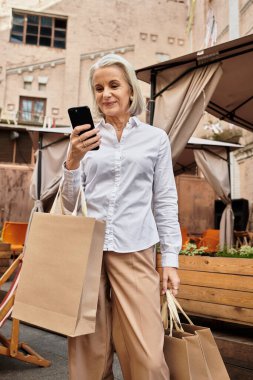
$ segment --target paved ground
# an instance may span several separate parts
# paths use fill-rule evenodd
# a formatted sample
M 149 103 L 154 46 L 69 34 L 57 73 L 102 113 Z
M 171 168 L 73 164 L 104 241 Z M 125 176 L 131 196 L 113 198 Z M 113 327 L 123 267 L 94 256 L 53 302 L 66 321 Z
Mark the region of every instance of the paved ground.
M 30 345 L 35 351 L 45 358 L 53 362 L 50 368 L 42 368 L 13 359 L 4 356 L 0 356 L 0 380 L 37 380 L 41 379 L 46 380 L 68 380 L 67 357 L 67 342 L 65 337 L 54 334 L 35 328 L 21 324 L 20 329 L 20 341 L 23 341 Z M 117 357 L 115 356 L 113 372 L 114 371 L 115 380 L 123 380 L 123 379 Z M 1 329 L 0 331 L 7 339 L 10 336 L 11 322 L 8 320 Z

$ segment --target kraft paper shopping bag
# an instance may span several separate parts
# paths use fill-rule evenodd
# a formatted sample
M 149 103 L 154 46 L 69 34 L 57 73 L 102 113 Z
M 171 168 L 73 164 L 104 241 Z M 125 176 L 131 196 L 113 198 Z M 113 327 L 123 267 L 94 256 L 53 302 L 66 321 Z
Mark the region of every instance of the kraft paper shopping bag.
M 164 353 L 165 359 L 170 371 L 170 380 L 211 380 L 211 379 L 203 353 L 197 336 L 184 332 L 173 330 L 172 335 L 167 331 L 165 335 L 164 342 Z
M 104 239 L 105 223 L 94 219 L 81 216 L 48 214 L 37 212 L 33 215 L 28 236 L 20 279 L 15 299 L 14 308 L 12 316 L 17 319 L 46 329 L 72 337 L 85 334 L 93 333 L 95 329 L 96 312 L 100 279 L 102 260 Z
M 228 380 L 230 379 L 225 366 L 218 348 L 214 338 L 210 329 L 206 327 L 203 327 L 192 324 L 182 324 L 182 328 L 183 326 L 184 331 L 197 335 L 200 341 L 201 346 L 205 356 L 208 367 L 213 379 L 218 380 Z
M 194 325 L 193 323 L 184 311 L 175 297 L 168 291 L 166 292 L 170 321 L 170 334 L 172 337 L 172 328 L 175 327 L 177 336 L 183 333 L 181 339 L 188 341 L 190 338 L 183 337 L 185 333 L 197 338 L 196 343 L 202 352 L 198 354 L 199 360 L 199 364 L 205 363 L 206 370 L 206 374 L 210 380 L 229 380 L 229 377 L 215 341 L 209 328 Z M 197 351 L 193 354 L 193 348 L 188 345 L 189 350 L 187 351 L 187 355 L 194 354 L 189 361 L 189 371 L 191 380 L 200 380 L 203 375 L 195 374 L 197 362 L 193 361 Z M 178 309 L 189 322 L 189 324 L 181 323 L 178 312 Z M 165 342 L 165 346 L 169 344 Z

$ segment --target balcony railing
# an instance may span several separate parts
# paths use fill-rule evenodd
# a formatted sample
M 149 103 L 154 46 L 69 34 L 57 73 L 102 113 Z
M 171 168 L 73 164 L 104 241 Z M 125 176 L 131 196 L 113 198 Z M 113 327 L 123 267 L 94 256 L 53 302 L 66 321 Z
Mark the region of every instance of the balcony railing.
M 0 122 L 2 123 L 6 123 L 9 125 L 13 124 L 14 125 L 29 125 L 40 126 L 44 128 L 48 128 L 55 127 L 56 125 L 56 120 L 60 121 L 63 117 L 58 117 L 47 115 L 43 115 L 40 113 L 21 112 L 21 111 L 16 112 L 14 111 L 9 111 L 1 110 L 0 108 Z

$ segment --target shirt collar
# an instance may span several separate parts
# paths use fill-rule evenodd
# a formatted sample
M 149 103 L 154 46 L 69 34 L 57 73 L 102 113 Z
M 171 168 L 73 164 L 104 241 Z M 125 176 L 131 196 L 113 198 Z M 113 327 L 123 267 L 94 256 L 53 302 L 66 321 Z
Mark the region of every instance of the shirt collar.
M 133 117 L 130 117 L 128 122 L 127 125 L 129 127 L 134 127 L 140 125 L 140 120 L 135 116 L 131 116 Z M 97 126 L 98 127 L 104 127 L 109 123 L 106 123 L 104 118 L 101 118 L 98 123 Z

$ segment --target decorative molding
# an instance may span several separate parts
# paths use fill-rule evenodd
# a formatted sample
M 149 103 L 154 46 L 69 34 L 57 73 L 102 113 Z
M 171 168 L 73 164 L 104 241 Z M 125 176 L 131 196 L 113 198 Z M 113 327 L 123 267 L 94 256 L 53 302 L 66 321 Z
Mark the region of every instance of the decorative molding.
M 47 84 L 48 80 L 48 77 L 46 76 L 39 76 L 38 79 L 38 83 L 41 84 Z
M 23 79 L 24 83 L 32 83 L 33 79 L 33 76 L 31 75 L 29 76 L 24 76 Z
M 177 42 L 179 46 L 183 46 L 185 42 L 185 40 L 181 38 L 179 38 L 178 37 Z
M 65 58 L 60 58 L 58 59 L 54 59 L 49 61 L 36 63 L 22 66 L 14 67 L 10 68 L 6 70 L 6 75 L 21 74 L 27 72 L 31 72 L 37 69 L 42 70 L 48 67 L 54 68 L 58 65 L 65 64 Z M 111 53 L 120 54 L 124 54 L 127 52 L 136 50 L 135 49 L 135 45 L 126 45 L 128 46 L 117 47 L 115 48 L 98 51 L 93 52 L 79 55 L 81 60 L 86 60 L 88 59 L 93 60 L 96 58 L 102 57 L 107 54 Z
M 140 32 L 140 36 L 141 40 L 146 40 L 148 36 L 148 33 Z
M 112 53 L 119 54 L 124 54 L 127 52 L 136 50 L 135 49 L 135 45 L 126 45 L 128 46 L 124 46 L 110 49 L 103 50 L 87 53 L 81 54 L 80 57 L 81 60 L 93 60 L 97 58 L 103 57 L 104 55 Z
M 16 74 L 20 74 L 26 72 L 31 72 L 37 69 L 43 70 L 44 68 L 49 67 L 54 67 L 57 65 L 64 64 L 65 62 L 65 58 L 59 58 L 61 59 L 56 59 L 45 62 L 41 62 L 33 64 L 22 66 L 10 68 L 6 70 L 6 75 Z
M 52 115 L 59 115 L 60 110 L 58 109 L 60 108 L 53 107 L 51 110 Z
M 150 34 L 150 38 L 152 42 L 156 42 L 158 39 L 158 35 L 156 34 Z
M 238 151 L 233 152 L 235 157 L 239 164 L 241 160 L 242 161 L 250 158 L 253 157 L 253 142 L 250 143 L 246 145 L 246 146 L 242 148 L 237 150 Z
M 8 104 L 7 105 L 7 111 L 14 111 L 15 107 L 15 105 L 10 103 Z

